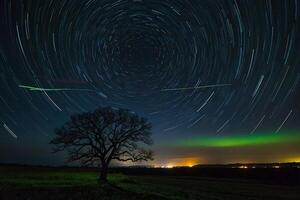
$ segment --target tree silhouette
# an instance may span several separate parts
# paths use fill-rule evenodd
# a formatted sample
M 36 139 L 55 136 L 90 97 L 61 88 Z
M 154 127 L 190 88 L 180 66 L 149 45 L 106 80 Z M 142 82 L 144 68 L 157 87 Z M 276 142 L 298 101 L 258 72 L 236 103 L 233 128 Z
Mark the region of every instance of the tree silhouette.
M 69 161 L 79 161 L 83 165 L 92 165 L 97 164 L 101 166 L 100 180 L 107 182 L 107 174 L 109 165 L 112 160 L 125 161 L 132 161 L 132 162 L 153 160 L 153 152 L 145 149 L 141 146 L 152 145 L 151 130 L 152 125 L 146 119 L 124 109 L 114 109 L 110 107 L 101 107 L 93 112 L 89 112 L 81 114 L 73 115 L 70 120 L 60 128 L 55 130 L 56 137 L 50 143 L 55 145 L 54 152 L 67 150 L 69 157 Z

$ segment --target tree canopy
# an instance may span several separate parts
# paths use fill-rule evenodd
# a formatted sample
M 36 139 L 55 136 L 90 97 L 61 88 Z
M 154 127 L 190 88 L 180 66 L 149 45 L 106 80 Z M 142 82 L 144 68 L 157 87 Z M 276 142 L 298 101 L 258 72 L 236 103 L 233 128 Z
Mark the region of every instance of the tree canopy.
M 115 109 L 111 107 L 101 107 L 92 112 L 88 112 L 71 116 L 71 119 L 60 128 L 55 130 L 55 137 L 51 142 L 54 146 L 54 152 L 63 151 L 68 151 L 69 161 L 79 161 L 83 165 L 87 165 L 100 164 L 102 169 L 100 178 L 106 181 L 108 166 L 112 160 L 137 162 L 138 161 L 147 161 L 153 159 L 153 152 L 144 148 L 144 146 L 152 144 L 151 133 L 152 124 L 148 120 L 128 110 L 122 109 Z

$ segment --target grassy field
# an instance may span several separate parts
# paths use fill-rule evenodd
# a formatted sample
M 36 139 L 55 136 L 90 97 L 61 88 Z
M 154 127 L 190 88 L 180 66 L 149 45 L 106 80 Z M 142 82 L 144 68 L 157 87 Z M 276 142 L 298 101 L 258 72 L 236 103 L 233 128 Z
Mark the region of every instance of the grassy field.
M 283 186 L 260 184 L 253 181 L 249 181 L 225 179 L 219 179 L 195 177 L 173 176 L 127 176 L 120 174 L 110 174 L 108 179 L 110 184 L 104 184 L 98 183 L 98 173 L 94 171 L 75 169 L 52 169 L 28 168 L 24 169 L 20 168 L 0 168 L 0 200 L 17 199 L 53 199 L 57 200 L 64 199 L 120 199 L 124 200 L 129 199 L 151 199 L 155 200 L 164 199 L 182 200 L 189 199 L 263 199 L 300 199 L 300 186 Z

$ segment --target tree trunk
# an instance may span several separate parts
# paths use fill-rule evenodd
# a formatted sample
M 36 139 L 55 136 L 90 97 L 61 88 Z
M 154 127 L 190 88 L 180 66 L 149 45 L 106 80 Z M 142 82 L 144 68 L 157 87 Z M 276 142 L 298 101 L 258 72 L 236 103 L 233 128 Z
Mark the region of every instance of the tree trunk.
M 108 169 L 108 165 L 104 164 L 105 165 L 102 165 L 100 173 L 99 181 L 103 183 L 107 183 L 107 177 Z

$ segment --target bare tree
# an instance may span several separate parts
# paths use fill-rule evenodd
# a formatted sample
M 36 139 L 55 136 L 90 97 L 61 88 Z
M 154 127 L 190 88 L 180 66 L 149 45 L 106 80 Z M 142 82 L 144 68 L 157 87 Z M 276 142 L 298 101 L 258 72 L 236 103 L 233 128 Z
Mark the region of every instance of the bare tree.
M 94 111 L 77 115 L 73 115 L 70 120 L 63 126 L 55 131 L 56 136 L 50 143 L 55 145 L 54 152 L 67 150 L 69 157 L 69 161 L 79 161 L 83 165 L 88 165 L 101 164 L 100 179 L 106 183 L 109 164 L 112 160 L 125 161 L 132 161 L 132 162 L 153 160 L 153 155 L 152 151 L 144 149 L 143 146 L 152 144 L 151 135 L 151 123 L 135 114 L 123 109 L 114 109 L 110 107 L 101 107 Z

